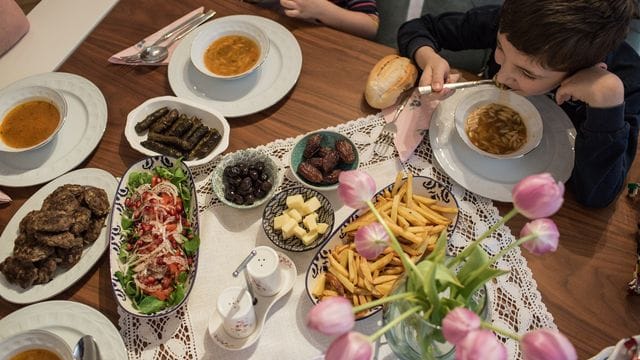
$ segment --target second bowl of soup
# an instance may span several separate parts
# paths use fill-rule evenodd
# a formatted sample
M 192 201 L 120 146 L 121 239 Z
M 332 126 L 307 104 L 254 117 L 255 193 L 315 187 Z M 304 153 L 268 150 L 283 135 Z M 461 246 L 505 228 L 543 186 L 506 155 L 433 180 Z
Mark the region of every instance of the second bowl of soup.
M 192 43 L 190 56 L 192 62 L 197 69 L 204 74 L 215 78 L 226 79 L 234 79 L 246 76 L 256 70 L 265 60 L 269 50 L 269 40 L 265 33 L 258 27 L 242 20 L 230 20 L 225 22 L 214 21 L 202 26 Z
M 543 133 L 543 124 L 539 113 L 535 106 L 526 98 L 511 91 L 491 88 L 477 88 L 461 100 L 455 109 L 455 123 L 458 134 L 469 147 L 479 153 L 488 157 L 500 159 L 509 159 L 521 157 L 535 149 L 540 143 Z

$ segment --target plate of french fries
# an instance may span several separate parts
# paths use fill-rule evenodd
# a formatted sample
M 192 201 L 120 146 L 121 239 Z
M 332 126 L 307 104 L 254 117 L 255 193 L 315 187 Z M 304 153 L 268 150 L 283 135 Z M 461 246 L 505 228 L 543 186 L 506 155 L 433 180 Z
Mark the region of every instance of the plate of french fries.
M 355 307 L 381 298 L 389 294 L 397 280 L 401 278 L 405 271 L 399 256 L 391 247 L 387 247 L 376 259 L 368 260 L 357 253 L 354 242 L 354 236 L 358 229 L 376 220 L 374 214 L 368 209 L 363 209 L 354 212 L 340 225 L 318 251 L 309 266 L 306 277 L 306 285 L 307 293 L 314 304 L 327 297 L 342 296 L 352 301 Z M 374 205 L 401 244 L 404 251 L 414 263 L 418 262 L 434 248 L 437 239 L 442 231 L 446 231 L 449 239 L 457 224 L 458 204 L 454 196 L 443 184 L 429 177 L 415 176 L 409 174 L 406 178 L 401 171 L 393 182 L 376 193 Z M 378 306 L 356 314 L 358 320 L 366 318 L 378 312 L 382 306 Z

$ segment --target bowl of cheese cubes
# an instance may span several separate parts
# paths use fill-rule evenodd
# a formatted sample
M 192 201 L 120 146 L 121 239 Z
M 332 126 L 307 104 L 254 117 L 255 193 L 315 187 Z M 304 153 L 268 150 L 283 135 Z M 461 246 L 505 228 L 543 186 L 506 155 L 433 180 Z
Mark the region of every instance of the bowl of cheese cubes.
M 321 192 L 305 187 L 293 187 L 280 191 L 269 201 L 265 207 L 262 219 L 264 232 L 275 245 L 286 250 L 300 252 L 316 248 L 329 238 L 334 225 L 334 211 L 329 201 Z

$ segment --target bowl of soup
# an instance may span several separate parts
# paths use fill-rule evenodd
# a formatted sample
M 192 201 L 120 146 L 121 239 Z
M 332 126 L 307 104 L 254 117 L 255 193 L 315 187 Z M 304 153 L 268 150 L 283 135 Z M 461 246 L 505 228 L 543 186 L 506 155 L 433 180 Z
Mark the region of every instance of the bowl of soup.
M 543 134 L 543 122 L 537 109 L 528 99 L 509 90 L 482 87 L 474 89 L 459 102 L 456 108 L 454 117 L 456 129 L 465 144 L 475 151 L 485 156 L 498 159 L 508 159 L 519 158 L 532 151 L 539 145 Z
M 48 331 L 35 329 L 16 334 L 0 341 L 0 359 L 15 360 L 73 360 L 72 352 L 68 344 L 60 336 Z
M 67 104 L 63 96 L 57 91 L 51 88 L 40 86 L 27 87 L 6 89 L 0 92 L 0 151 L 7 152 L 21 152 L 38 148 L 50 142 L 62 127 L 67 116 Z
M 266 34 L 258 27 L 250 23 L 239 20 L 214 21 L 202 26 L 192 43 L 190 55 L 192 62 L 197 69 L 204 74 L 218 79 L 237 79 L 248 75 L 257 70 L 267 57 L 270 42 Z

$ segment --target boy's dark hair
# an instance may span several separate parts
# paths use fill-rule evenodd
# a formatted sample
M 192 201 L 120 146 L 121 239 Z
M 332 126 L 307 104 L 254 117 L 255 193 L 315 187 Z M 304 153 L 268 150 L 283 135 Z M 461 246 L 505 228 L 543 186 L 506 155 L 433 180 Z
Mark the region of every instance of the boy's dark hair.
M 571 73 L 592 66 L 601 61 L 625 39 L 629 29 L 630 21 L 638 16 L 638 7 L 637 0 L 505 0 L 501 11 L 500 32 L 505 34 L 509 42 L 518 50 L 537 59 L 542 66 L 553 70 Z

